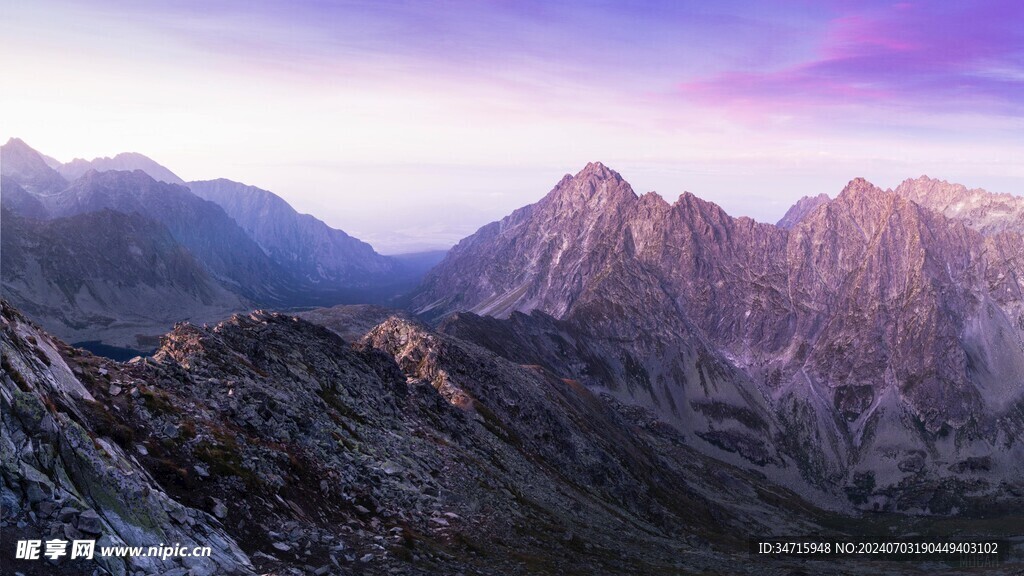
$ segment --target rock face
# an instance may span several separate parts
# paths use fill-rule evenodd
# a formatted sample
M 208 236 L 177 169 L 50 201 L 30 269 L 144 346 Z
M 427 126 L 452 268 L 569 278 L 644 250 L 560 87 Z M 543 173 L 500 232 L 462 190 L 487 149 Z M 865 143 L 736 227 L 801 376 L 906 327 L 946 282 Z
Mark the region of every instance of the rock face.
M 370 245 L 331 227 L 310 215 L 300 214 L 278 196 L 265 190 L 224 179 L 190 182 L 188 186 L 193 193 L 222 207 L 263 249 L 279 265 L 313 284 L 360 286 L 379 284 L 396 271 L 396 262 L 375 252 Z
M 542 366 L 519 364 L 473 344 L 400 317 L 386 318 L 352 344 L 325 328 L 285 315 L 260 312 L 236 316 L 210 329 L 180 323 L 152 357 L 118 365 L 55 342 L 3 302 L 2 441 L 3 542 L 44 534 L 76 531 L 127 543 L 180 542 L 214 547 L 210 565 L 190 566 L 192 573 L 472 573 L 650 573 L 699 572 L 760 573 L 775 561 L 736 564 L 746 553 L 746 536 L 803 533 L 839 535 L 817 523 L 826 517 L 783 488 L 766 484 L 763 476 L 706 457 L 652 413 L 594 393 L 574 380 L 557 377 Z M 129 571 L 150 574 L 175 568 L 169 564 L 131 563 Z M 5 544 L 0 560 L 18 570 Z M 350 316 L 365 319 L 373 310 L 357 309 Z
M 149 158 L 139 153 L 120 153 L 113 157 L 106 157 L 96 158 L 90 161 L 77 158 L 56 168 L 59 173 L 69 182 L 82 176 L 91 170 L 99 172 L 114 171 L 125 171 L 132 172 L 136 170 L 141 170 L 155 180 L 165 183 L 183 185 L 184 181 L 168 169 Z
M 885 191 L 857 178 L 835 200 L 809 199 L 789 213 L 790 229 L 727 216 L 719 207 L 686 193 L 671 205 L 652 192 L 638 198 L 616 172 L 592 163 L 575 176 L 566 176 L 544 199 L 484 228 L 460 243 L 428 277 L 414 300 L 414 310 L 434 319 L 459 310 L 506 319 L 519 329 L 537 317 L 512 315 L 541 311 L 566 325 L 543 328 L 544 334 L 586 334 L 583 360 L 547 364 L 557 373 L 574 374 L 595 355 L 604 367 L 580 376 L 590 387 L 626 390 L 619 398 L 654 407 L 667 419 L 678 413 L 685 425 L 696 421 L 686 410 L 711 415 L 693 431 L 710 439 L 727 437 L 714 423 L 744 413 L 737 421 L 764 422 L 764 431 L 780 431 L 764 450 L 747 450 L 746 459 L 759 464 L 799 469 L 806 480 L 823 487 L 850 480 L 855 472 L 876 474 L 880 487 L 898 489 L 888 503 L 910 508 L 920 505 L 900 499 L 906 488 L 950 478 L 974 482 L 948 465 L 985 454 L 999 463 L 995 482 L 1021 474 L 1019 444 L 1009 441 L 1023 430 L 1024 355 L 1017 259 L 1022 242 L 1018 230 L 987 236 L 907 199 L 907 193 Z M 909 476 L 898 465 L 917 454 L 927 454 L 925 467 Z M 652 382 L 650 389 L 628 385 L 638 374 Z M 740 454 L 748 439 L 724 444 Z M 455 319 L 444 328 L 463 333 Z M 686 367 L 714 366 L 695 373 Z
M 48 213 L 42 202 L 34 195 L 28 192 L 13 178 L 6 176 L 0 176 L 0 206 L 14 214 L 34 219 L 44 219 L 48 217 Z
M 3 508 L 3 550 L 0 554 L 5 571 L 34 573 L 41 568 L 65 573 L 88 574 L 97 569 L 114 574 L 136 573 L 155 574 L 180 569 L 197 574 L 254 574 L 250 560 L 220 523 L 204 511 L 184 506 L 162 489 L 161 484 L 137 461 L 132 444 L 126 440 L 134 432 L 119 421 L 80 378 L 98 376 L 94 370 L 86 371 L 61 355 L 70 349 L 35 328 L 5 302 L 0 302 L 0 406 L 0 462 L 0 504 Z M 59 559 L 56 566 L 43 560 L 15 562 L 13 551 L 16 539 L 98 539 L 95 561 Z M 99 557 L 100 546 L 158 546 L 176 543 L 186 546 L 211 546 L 211 557 L 180 559 Z

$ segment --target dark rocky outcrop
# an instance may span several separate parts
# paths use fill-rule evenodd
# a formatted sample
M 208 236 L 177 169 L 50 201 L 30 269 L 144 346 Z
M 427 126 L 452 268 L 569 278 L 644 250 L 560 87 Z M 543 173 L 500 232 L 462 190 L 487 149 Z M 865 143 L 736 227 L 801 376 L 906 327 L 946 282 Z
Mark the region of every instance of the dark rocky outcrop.
M 91 574 L 97 569 L 107 574 L 164 573 L 176 569 L 194 574 L 254 574 L 250 560 L 224 526 L 207 511 L 184 505 L 163 488 L 163 482 L 138 462 L 142 444 L 134 444 L 136 431 L 127 416 L 105 401 L 103 396 L 138 393 L 137 384 L 122 379 L 82 357 L 79 363 L 65 355 L 79 354 L 41 332 L 5 302 L 0 302 L 0 429 L 0 500 L 3 549 L 0 558 L 4 572 Z M 97 547 L 124 545 L 145 547 L 178 544 L 186 546 L 211 546 L 211 557 L 180 559 L 101 557 L 97 552 L 94 561 L 62 559 L 52 563 L 46 560 L 16 562 L 13 558 L 14 544 L 17 539 L 97 539 Z

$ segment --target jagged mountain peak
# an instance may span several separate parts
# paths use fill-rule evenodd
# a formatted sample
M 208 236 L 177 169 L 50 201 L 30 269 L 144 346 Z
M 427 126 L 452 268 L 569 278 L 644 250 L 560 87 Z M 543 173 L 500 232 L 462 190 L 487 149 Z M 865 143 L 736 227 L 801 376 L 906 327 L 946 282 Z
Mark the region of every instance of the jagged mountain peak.
M 83 193 L 94 197 L 98 191 L 116 191 L 118 197 L 124 200 L 137 198 L 142 193 L 158 191 L 173 191 L 177 194 L 184 194 L 190 196 L 188 189 L 182 185 L 159 181 L 142 169 L 101 171 L 94 168 L 90 168 L 70 183 L 66 191 L 70 198 L 80 197 Z M 124 207 L 116 203 L 109 207 L 116 209 L 124 209 Z
M 847 200 L 863 198 L 870 198 L 874 199 L 879 198 L 885 195 L 887 192 L 862 177 L 856 177 L 847 184 L 837 198 L 837 201 L 841 199 Z
M 574 176 L 566 175 L 556 186 L 548 196 L 553 199 L 571 203 L 572 207 L 583 203 L 592 207 L 597 207 L 609 202 L 613 204 L 634 200 L 638 197 L 629 184 L 622 177 L 619 173 L 598 162 L 590 162 Z
M 22 139 L 15 137 L 10 137 L 6 143 L 4 144 L 3 148 L 7 149 L 11 149 L 26 148 L 31 149 Z
M 805 203 L 819 202 L 789 230 L 731 218 L 718 207 L 686 192 L 666 211 L 649 197 L 611 209 L 544 201 L 480 232 L 451 253 L 415 298 L 416 310 L 437 316 L 460 310 L 502 318 L 536 310 L 623 343 L 622 367 L 592 373 L 620 373 L 634 402 L 656 401 L 667 418 L 698 397 L 672 395 L 664 390 L 694 391 L 683 361 L 672 366 L 663 351 L 681 348 L 673 339 L 708 343 L 707 349 L 723 353 L 721 364 L 746 370 L 781 407 L 789 402 L 822 416 L 812 427 L 779 421 L 794 434 L 823 435 L 824 441 L 807 436 L 799 442 L 824 447 L 811 454 L 802 445 L 791 448 L 800 460 L 807 456 L 807 477 L 830 478 L 859 457 L 874 458 L 876 445 L 860 436 L 884 391 L 898 390 L 889 417 L 905 410 L 930 435 L 941 429 L 957 430 L 988 417 L 981 398 L 998 398 L 992 405 L 1006 406 L 1023 398 L 1001 380 L 972 374 L 969 368 L 992 360 L 1006 366 L 992 373 L 1017 373 L 1024 357 L 1013 327 L 1023 316 L 1012 269 L 1020 237 L 1007 234 L 998 250 L 982 252 L 983 240 L 975 233 L 892 190 L 885 190 L 862 178 L 854 178 L 833 201 L 822 195 Z M 914 429 L 894 424 L 906 437 L 903 448 L 916 451 L 922 442 Z M 988 292 L 1009 303 L 1001 314 L 976 295 Z M 593 180 L 577 177 L 559 184 L 558 190 L 589 185 Z M 871 463 L 880 471 L 897 468 L 889 460 Z M 846 421 L 837 426 L 830 420 L 837 413 Z M 1006 334 L 986 340 L 976 334 Z M 944 458 L 961 457 L 953 448 Z M 995 212 L 996 204 L 979 205 Z
M 898 211 L 905 214 L 912 204 L 890 190 L 884 190 L 863 178 L 858 177 L 850 181 L 834 201 L 828 203 L 822 212 L 831 217 L 838 215 L 850 219 L 866 236 L 871 236 L 884 225 L 891 212 Z M 815 212 L 803 221 L 814 220 Z
M 693 193 L 687 191 L 680 195 L 671 206 L 671 210 L 675 215 L 677 219 L 689 226 L 707 230 L 714 228 L 731 227 L 734 221 L 738 220 L 729 215 L 725 210 L 715 203 L 701 198 Z
M 949 182 L 943 179 L 929 177 L 928 175 L 924 174 L 915 179 L 913 178 L 908 178 L 904 181 L 917 182 L 932 182 L 945 184 L 949 184 Z
M 590 162 L 575 176 L 578 177 L 592 176 L 604 179 L 611 178 L 621 180 L 622 178 L 618 172 L 608 167 L 598 160 L 594 162 Z
M 915 179 L 909 178 L 900 183 L 895 192 L 900 195 L 924 205 L 943 204 L 952 201 L 958 201 L 972 193 L 986 195 L 990 195 L 986 191 L 978 189 L 970 190 L 965 185 L 923 175 Z
M 144 171 L 140 169 L 115 171 L 103 171 L 91 168 L 83 172 L 80 177 L 82 182 L 119 182 L 126 181 L 139 183 L 143 182 L 157 181 Z
M 698 209 L 702 211 L 720 212 L 721 214 L 726 215 L 725 210 L 713 202 L 704 199 L 689 191 L 684 191 L 677 199 L 673 206 L 682 207 L 689 207 Z
M 4 145 L 0 147 L 4 153 L 12 154 L 17 153 L 33 155 L 36 155 L 42 158 L 42 154 L 33 148 L 20 138 L 15 137 L 11 137 Z
M 905 180 L 896 188 L 895 193 L 899 196 L 952 219 L 962 222 L 969 227 L 979 231 L 986 235 L 990 235 L 1006 231 L 1022 231 L 1021 222 L 1024 222 L 1024 197 L 1005 193 L 994 193 L 978 188 L 971 189 L 961 184 L 923 176 L 916 179 Z
M 903 183 L 915 183 L 921 185 L 930 185 L 953 186 L 960 188 L 967 189 L 965 185 L 938 178 L 934 178 L 924 174 L 916 178 L 908 178 L 903 181 Z

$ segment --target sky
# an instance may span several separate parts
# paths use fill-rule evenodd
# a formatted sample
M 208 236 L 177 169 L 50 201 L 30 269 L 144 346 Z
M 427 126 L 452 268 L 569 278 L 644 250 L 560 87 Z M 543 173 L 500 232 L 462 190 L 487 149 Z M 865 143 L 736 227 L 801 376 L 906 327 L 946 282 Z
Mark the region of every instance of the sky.
M 134 151 L 148 155 L 189 181 L 222 177 L 272 190 L 298 208 L 371 243 L 384 254 L 448 247 L 481 226 L 545 195 L 561 177 L 597 160 L 619 171 L 638 193 L 655 190 L 671 202 L 685 190 L 719 204 L 731 214 L 774 223 L 801 195 L 838 194 L 848 180 L 860 175 L 885 188 L 924 174 L 996 192 L 1024 193 L 1024 4 L 1014 0 L 967 2 L 735 1 L 705 2 L 423 1 L 415 2 L 179 1 L 175 2 L 0 0 L 0 141 L 13 136 L 62 161 Z

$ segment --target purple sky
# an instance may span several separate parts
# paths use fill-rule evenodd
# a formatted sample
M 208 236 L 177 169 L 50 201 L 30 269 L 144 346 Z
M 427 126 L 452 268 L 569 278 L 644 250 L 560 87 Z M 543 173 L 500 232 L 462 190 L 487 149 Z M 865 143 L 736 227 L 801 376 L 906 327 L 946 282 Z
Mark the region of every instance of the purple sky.
M 566 172 L 574 172 L 597 159 L 617 169 L 641 192 L 654 189 L 670 200 L 687 189 L 737 214 L 774 222 L 797 197 L 824 192 L 834 195 L 854 176 L 864 176 L 884 187 L 922 173 L 1000 192 L 1024 193 L 1024 6 L 1017 2 L 393 2 L 41 2 L 8 2 L 0 10 L 0 69 L 4 70 L 0 140 L 15 135 L 60 160 L 138 150 L 189 179 L 227 177 L 273 190 L 297 206 L 390 252 L 450 244 L 481 225 L 541 196 Z

